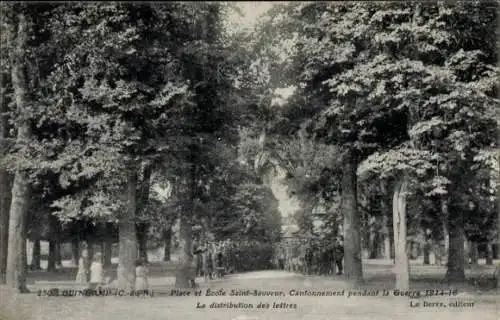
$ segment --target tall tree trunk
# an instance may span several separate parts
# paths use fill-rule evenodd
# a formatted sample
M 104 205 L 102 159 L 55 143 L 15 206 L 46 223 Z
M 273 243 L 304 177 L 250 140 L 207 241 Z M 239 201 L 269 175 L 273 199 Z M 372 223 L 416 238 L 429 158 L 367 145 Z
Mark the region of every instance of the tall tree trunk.
M 147 224 L 145 223 L 140 223 L 135 227 L 137 227 L 137 231 L 138 249 L 138 256 L 145 261 L 148 261 L 147 248 Z
M 449 257 L 449 252 L 450 240 L 449 231 L 446 220 L 445 222 L 443 222 L 444 243 L 444 251 L 441 255 L 441 260 L 444 265 L 444 261 L 448 261 Z M 447 209 L 443 209 L 445 210 L 447 211 Z M 446 214 L 447 215 L 449 213 L 446 213 Z
M 39 239 L 35 239 L 33 242 L 32 256 L 31 263 L 31 269 L 34 270 L 40 270 L 41 268 L 41 246 L 40 241 Z
M 211 254 L 212 260 L 212 266 L 215 271 L 216 266 L 217 267 L 218 267 L 217 263 L 217 259 L 218 249 L 215 243 L 213 243 L 211 244 L 212 252 L 212 256 Z
M 0 284 L 6 284 L 6 273 L 8 246 L 9 215 L 11 200 L 12 177 L 4 167 L 0 166 Z M 4 73 L 0 71 L 0 153 L 0 158 L 4 157 L 7 153 L 7 138 L 9 138 L 9 123 L 7 113 L 9 111 L 8 104 L 6 100 L 7 88 L 6 78 Z M 11 30 L 7 30 L 9 35 L 8 40 L 10 42 L 13 34 Z
M 452 207 L 452 212 L 444 215 L 448 217 L 448 232 L 449 236 L 447 270 L 445 281 L 450 282 L 461 282 L 465 281 L 465 267 L 464 258 L 465 254 L 464 249 L 465 234 L 464 227 L 464 218 L 461 209 Z M 445 202 L 444 209 L 445 210 L 449 209 Z
M 479 255 L 478 244 L 476 241 L 471 241 L 470 244 L 470 261 L 471 265 L 476 266 L 478 265 L 478 259 Z
M 11 198 L 11 190 L 12 180 L 8 172 L 2 167 L 0 167 L 0 284 L 6 284 L 6 271 L 8 247 L 9 213 Z M 5 140 L 8 136 L 8 125 L 7 116 L 3 114 L 7 111 L 7 104 L 0 100 L 0 158 L 5 155 Z
M 431 235 L 429 229 L 425 229 L 424 232 L 424 237 L 423 256 L 423 264 L 425 265 L 429 265 L 430 263 L 430 255 L 432 244 Z
M 137 239 L 135 218 L 136 208 L 136 198 L 137 174 L 135 170 L 131 170 L 128 174 L 127 180 L 127 208 L 120 218 L 118 223 L 119 233 L 119 263 L 117 273 L 117 277 L 118 287 L 121 289 L 130 290 L 134 288 L 135 284 L 135 261 L 137 258 Z
M 103 247 L 103 263 L 105 268 L 107 268 L 111 267 L 112 263 L 112 242 L 109 236 L 105 238 L 102 245 Z
M 493 265 L 493 245 L 491 240 L 488 240 L 486 247 L 486 265 Z
M 163 237 L 164 239 L 164 252 L 163 261 L 170 261 L 171 257 L 171 248 L 172 242 L 171 244 L 172 238 L 172 231 L 171 227 L 164 231 Z
M 49 217 L 49 232 L 50 236 L 49 243 L 49 253 L 48 258 L 47 271 L 54 271 L 57 269 L 58 261 L 59 234 L 59 222 L 56 216 L 51 214 Z
M 387 211 L 383 211 L 384 216 L 383 217 L 383 223 L 382 228 L 383 240 L 384 254 L 383 252 L 384 259 L 390 260 L 391 258 L 391 248 L 390 233 L 388 223 L 388 218 L 386 214 L 388 214 L 388 212 Z
M 357 164 L 356 157 L 353 151 L 348 151 L 343 163 L 342 192 L 341 204 L 344 221 L 344 269 L 346 279 L 355 284 L 363 281 L 363 277 L 361 251 L 361 223 L 359 213 L 357 207 L 357 174 L 356 176 Z
M 24 265 L 23 252 L 22 246 L 25 246 L 26 234 L 26 221 L 29 207 L 30 193 L 29 177 L 27 173 L 19 169 L 15 172 L 12 190 L 12 196 L 9 215 L 8 250 L 6 273 L 6 281 L 9 286 L 20 292 L 28 292 L 25 282 L 26 270 Z M 20 145 L 27 144 L 31 136 L 31 128 L 29 120 L 28 104 L 27 79 L 25 64 L 28 42 L 28 26 L 27 17 L 22 13 L 17 14 L 17 35 L 15 38 L 15 46 L 11 53 L 12 66 L 11 70 L 12 84 L 14 91 L 15 100 L 19 116 L 17 120 L 18 127 L 16 141 Z
M 22 248 L 22 254 L 23 266 L 25 270 L 27 270 L 29 266 L 28 265 L 27 251 L 28 241 L 26 237 L 24 245 Z
M 57 241 L 55 240 L 49 240 L 49 250 L 47 267 L 47 271 L 52 271 L 56 270 L 56 263 L 57 257 L 56 259 L 57 252 L 56 254 Z
M 179 243 L 180 251 L 178 268 L 176 274 L 175 287 L 180 288 L 187 288 L 193 286 L 196 278 L 195 269 L 193 266 L 192 220 L 195 214 L 195 209 L 194 204 L 197 196 L 196 192 L 197 184 L 197 177 L 196 173 L 197 169 L 197 149 L 195 145 L 190 145 L 190 169 L 187 175 L 189 177 L 177 192 L 179 197 L 184 197 L 185 201 L 185 204 L 182 208 L 179 218 Z
M 209 255 L 207 250 L 206 245 L 204 245 L 205 249 L 205 250 L 202 254 L 202 267 L 203 275 L 205 279 L 208 279 L 209 275 L 208 260 Z
M 180 247 L 179 264 L 176 275 L 175 287 L 180 288 L 187 288 L 191 287 L 191 282 L 194 281 L 194 275 L 191 271 L 191 266 L 193 258 L 192 255 L 192 228 L 190 220 L 191 220 L 187 212 L 182 212 L 179 218 L 179 243 Z
M 79 238 L 75 236 L 72 240 L 71 243 L 71 264 L 74 266 L 78 266 L 79 259 L 80 255 L 80 243 Z
M 500 189 L 497 188 L 497 192 L 496 203 L 495 207 L 497 212 L 497 243 L 498 245 L 497 250 L 500 251 L 500 212 L 498 204 L 498 202 L 500 198 Z M 496 281 L 496 288 L 500 288 L 500 263 L 498 263 L 495 269 Z M 497 42 L 497 48 L 500 49 L 500 42 Z M 500 156 L 498 156 L 497 161 L 500 160 Z M 497 21 L 500 23 L 500 20 Z M 498 181 L 499 180 L 495 181 L 498 182 Z
M 425 243 L 424 245 L 423 252 L 423 264 L 425 265 L 429 265 L 430 263 L 430 247 L 429 243 Z
M 465 239 L 464 244 L 464 264 L 466 268 L 469 264 L 470 252 L 470 248 L 468 239 Z
M 390 234 L 388 233 L 386 234 L 384 234 L 384 259 L 390 260 L 391 258 L 391 245 Z
M 55 251 L 56 267 L 62 267 L 62 257 L 61 250 L 62 244 L 60 240 L 57 240 L 56 244 Z
M 89 273 L 90 275 L 90 267 L 93 260 L 94 254 L 94 240 L 92 239 L 87 239 L 86 243 L 86 247 L 88 255 L 88 258 L 86 262 L 85 269 L 88 275 Z
M 138 194 L 136 195 L 137 199 L 137 204 L 136 202 L 137 209 L 136 213 L 138 217 L 142 218 L 141 222 L 137 224 L 137 236 L 139 248 L 139 257 L 144 260 L 148 262 L 147 251 L 147 232 L 149 228 L 149 225 L 144 218 L 146 208 L 149 201 L 149 197 L 151 182 L 152 166 L 149 164 L 144 164 L 142 175 L 142 179 L 139 190 Z
M 369 226 L 368 245 L 369 253 L 368 258 L 371 259 L 376 259 L 377 257 L 378 246 L 377 245 L 377 239 L 378 241 L 376 226 L 375 228 L 376 219 L 375 217 L 371 217 L 369 221 Z
M 9 229 L 9 214 L 11 198 L 11 180 L 9 175 L 7 171 L 0 168 L 0 284 L 6 284 L 6 270 L 7 266 L 8 246 L 9 237 L 8 233 Z M 4 103 L 0 103 L 1 106 Z
M 395 188 L 393 196 L 393 227 L 395 251 L 395 263 L 394 270 L 396 277 L 396 288 L 400 290 L 409 290 L 409 264 L 407 252 L 407 243 L 406 238 L 407 234 L 406 221 L 406 196 L 408 188 L 408 182 L 406 176 L 400 181 L 398 182 Z

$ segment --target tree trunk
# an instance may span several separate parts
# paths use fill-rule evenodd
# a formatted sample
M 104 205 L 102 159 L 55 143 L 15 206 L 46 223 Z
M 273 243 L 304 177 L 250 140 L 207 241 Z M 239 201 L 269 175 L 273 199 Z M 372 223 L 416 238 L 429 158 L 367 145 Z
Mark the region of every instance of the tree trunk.
M 474 266 L 477 266 L 478 264 L 478 259 L 479 255 L 478 244 L 476 241 L 471 241 L 470 244 L 470 264 Z
M 34 270 L 40 270 L 41 268 L 41 246 L 40 241 L 39 239 L 35 239 L 33 242 L 32 256 L 31 263 L 31 269 Z
M 444 264 L 445 259 L 447 262 L 449 258 L 449 254 L 450 239 L 448 227 L 446 222 L 443 223 L 444 241 L 444 251 L 441 255 L 441 260 L 443 264 Z
M 22 256 L 24 269 L 27 270 L 29 266 L 28 265 L 27 251 L 28 241 L 26 238 L 25 241 L 23 248 L 22 246 Z
M 495 206 L 497 213 L 497 242 L 498 246 L 496 249 L 500 251 L 500 211 L 498 206 L 498 202 L 500 198 L 500 189 L 497 189 L 496 206 Z M 496 281 L 496 289 L 500 288 L 500 263 L 498 263 L 495 269 Z M 496 159 L 500 161 L 500 156 Z M 498 181 L 499 180 L 495 181 L 498 182 Z M 498 42 L 497 45 L 498 47 Z
M 12 178 L 11 176 L 5 168 L 0 166 L 0 284 L 6 284 L 6 275 L 7 259 L 8 245 L 9 215 L 11 200 Z M 9 138 L 9 123 L 7 113 L 9 110 L 8 105 L 6 102 L 7 85 L 5 82 L 6 78 L 4 73 L 0 71 L 0 88 L 1 92 L 0 101 L 0 159 L 7 154 L 7 138 Z M 12 34 L 9 32 L 9 39 Z
M 393 227 L 395 251 L 395 263 L 394 270 L 396 277 L 396 288 L 400 290 L 409 290 L 409 264 L 406 245 L 406 238 L 407 234 L 406 223 L 406 196 L 408 188 L 408 182 L 406 176 L 396 185 L 393 196 Z
M 7 284 L 21 292 L 26 292 L 28 291 L 25 285 L 25 277 L 26 273 L 24 264 L 23 251 L 22 247 L 25 245 L 26 235 L 26 217 L 29 205 L 29 187 L 28 178 L 25 173 L 18 172 L 15 176 L 12 193 L 12 201 L 10 211 L 8 245 L 8 253 L 6 275 Z
M 430 265 L 430 255 L 432 244 L 431 233 L 430 229 L 426 229 L 428 228 L 424 229 L 424 236 L 423 255 L 423 264 L 426 265 Z
M 372 217 L 371 216 L 370 221 L 368 241 L 369 255 L 369 259 L 376 259 L 377 257 L 378 248 L 377 241 L 377 231 L 375 226 L 376 220 L 376 218 Z
M 8 250 L 8 245 L 9 237 L 8 233 L 9 229 L 9 214 L 11 198 L 11 190 L 12 180 L 7 170 L 0 167 L 0 284 L 6 284 L 6 274 Z M 0 146 L 1 150 L 0 157 L 4 155 L 4 140 L 7 136 L 7 124 L 6 117 L 1 114 L 6 111 L 5 103 L 0 103 L 0 121 L 1 125 L 0 130 Z
M 187 216 L 187 212 L 182 212 L 179 218 L 179 242 L 180 246 L 179 265 L 177 270 L 175 283 L 175 287 L 180 288 L 188 288 L 192 286 L 191 282 L 194 281 L 194 275 L 191 271 L 191 266 L 193 258 L 192 255 L 192 228 L 189 216 Z
M 56 268 L 61 268 L 62 266 L 62 260 L 61 247 L 62 245 L 60 241 L 58 240 L 57 239 L 55 250 Z
M 142 180 L 140 184 L 140 189 L 137 195 L 137 204 L 136 202 L 137 209 L 136 214 L 142 221 L 137 224 L 137 234 L 139 253 L 139 257 L 145 261 L 148 261 L 147 252 L 147 232 L 149 228 L 148 224 L 144 218 L 145 213 L 145 209 L 149 200 L 149 196 L 150 190 L 152 169 L 151 165 L 145 164 L 143 169 Z
M 383 243 L 384 251 L 383 255 L 384 259 L 390 260 L 391 258 L 391 248 L 390 233 L 388 225 L 388 217 L 384 214 L 388 214 L 388 212 L 384 211 L 382 230 L 383 238 Z
M 453 213 L 444 215 L 448 217 L 448 232 L 449 236 L 448 251 L 447 272 L 445 278 L 445 282 L 461 282 L 465 281 L 465 267 L 464 258 L 465 254 L 464 249 L 465 234 L 464 229 L 464 219 L 460 209 L 458 208 L 453 208 Z M 444 206 L 444 210 L 447 210 L 447 206 L 445 202 Z
M 11 198 L 11 180 L 9 175 L 7 171 L 1 168 L 0 169 L 0 284 L 6 284 L 6 270 L 7 262 L 8 244 L 9 238 L 8 234 L 9 228 L 9 213 Z M 4 105 L 4 103 L 0 103 L 0 105 Z M 2 138 L 0 136 L 0 144 Z
M 145 223 L 141 223 L 136 226 L 137 228 L 138 251 L 138 256 L 145 261 L 148 261 L 147 250 L 147 224 Z
M 51 214 L 49 217 L 49 232 L 50 236 L 49 243 L 49 253 L 48 258 L 47 271 L 56 271 L 58 263 L 59 234 L 59 222 L 56 216 Z
M 47 267 L 47 271 L 52 271 L 56 270 L 56 259 L 57 261 L 56 254 L 57 256 L 56 250 L 57 244 L 56 240 L 49 240 L 49 250 Z
M 71 244 L 71 264 L 74 266 L 78 266 L 79 259 L 80 255 L 79 239 L 75 237 L 75 238 L 72 239 Z
M 382 254 L 384 259 L 389 260 L 391 259 L 391 244 L 389 224 L 389 217 L 390 212 L 387 205 L 386 198 L 381 196 L 380 203 L 380 208 L 382 216 L 382 222 L 381 231 L 383 246 L 383 250 Z M 385 192 L 385 184 L 382 191 Z
M 163 235 L 164 237 L 164 254 L 163 261 L 170 261 L 171 257 L 171 246 L 172 236 L 172 232 L 171 228 L 167 228 L 169 229 L 165 230 Z
M 464 245 L 464 264 L 466 269 L 469 264 L 470 252 L 469 241 L 466 239 L 465 238 Z
M 357 166 L 356 157 L 353 151 L 348 151 L 343 165 L 343 169 L 341 203 L 344 222 L 344 265 L 345 278 L 349 281 L 355 284 L 363 282 L 363 277 L 361 251 L 361 223 L 359 213 L 357 209 L 357 179 L 356 172 Z
M 491 241 L 490 240 L 487 242 L 486 249 L 486 265 L 493 265 L 493 245 Z
M 117 273 L 118 288 L 126 290 L 132 290 L 135 285 L 135 261 L 137 258 L 137 239 L 135 218 L 136 208 L 136 198 L 137 174 L 135 170 L 128 173 L 127 190 L 127 209 L 120 218 L 118 223 L 119 233 L 119 263 Z
M 209 274 L 208 263 L 208 251 L 204 251 L 202 254 L 202 267 L 203 275 L 205 279 L 208 279 Z M 205 249 L 207 249 L 206 247 Z
M 424 245 L 423 250 L 423 264 L 425 265 L 429 265 L 430 263 L 430 244 L 426 242 Z
M 391 258 L 391 247 L 390 234 L 388 233 L 386 234 L 384 234 L 384 259 L 390 260 Z
M 11 178 L 6 168 L 0 167 L 0 284 L 5 284 L 6 279 L 5 277 L 7 260 L 8 238 L 9 210 L 11 199 Z M 4 101 L 5 98 L 3 91 L 0 100 L 0 159 L 6 154 L 6 140 L 9 136 L 8 119 L 6 113 L 8 110 L 7 105 Z M 4 73 L 0 73 L 0 86 L 2 86 L 2 92 L 5 85 Z
M 85 268 L 87 272 L 88 275 L 89 273 L 91 264 L 93 260 L 94 252 L 94 244 L 93 240 L 90 239 L 86 241 L 86 244 L 88 256 L 87 262 Z
M 9 215 L 8 250 L 6 273 L 6 281 L 9 286 L 20 292 L 28 292 L 25 282 L 26 270 L 23 259 L 23 251 L 22 247 L 25 246 L 26 234 L 26 222 L 29 206 L 30 196 L 29 187 L 29 178 L 27 173 L 19 169 L 15 172 L 12 190 L 12 196 Z M 28 142 L 31 137 L 31 128 L 28 116 L 28 105 L 27 80 L 25 64 L 28 43 L 28 25 L 26 17 L 22 12 L 17 15 L 18 21 L 17 35 L 15 39 L 15 47 L 11 53 L 12 66 L 11 70 L 12 84 L 14 91 L 15 100 L 19 116 L 17 121 L 18 127 L 16 141 L 17 144 L 21 145 Z
M 103 242 L 102 247 L 103 245 L 103 264 L 105 268 L 108 268 L 112 266 L 112 242 L 110 238 L 108 236 Z

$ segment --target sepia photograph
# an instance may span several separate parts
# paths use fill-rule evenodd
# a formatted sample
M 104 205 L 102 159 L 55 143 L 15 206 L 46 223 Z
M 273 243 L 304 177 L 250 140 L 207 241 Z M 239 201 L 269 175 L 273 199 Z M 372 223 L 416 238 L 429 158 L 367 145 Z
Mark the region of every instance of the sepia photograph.
M 0 320 L 331 320 L 403 319 L 500 320 L 500 210 L 499 206 L 500 158 L 498 144 L 500 117 L 499 0 L 471 1 L 132 1 L 0 2 Z

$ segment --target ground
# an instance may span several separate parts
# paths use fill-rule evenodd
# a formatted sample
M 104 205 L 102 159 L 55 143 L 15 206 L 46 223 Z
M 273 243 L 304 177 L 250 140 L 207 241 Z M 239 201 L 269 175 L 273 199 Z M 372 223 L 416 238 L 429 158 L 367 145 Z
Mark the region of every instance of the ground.
M 459 294 L 454 297 L 441 296 L 432 298 L 411 299 L 407 297 L 397 297 L 393 295 L 394 280 L 390 273 L 390 261 L 372 261 L 365 262 L 364 269 L 366 283 L 359 289 L 374 292 L 379 289 L 379 296 L 371 297 L 361 296 L 347 297 L 349 291 L 355 292 L 341 276 L 329 277 L 307 276 L 280 271 L 271 270 L 232 275 L 206 283 L 198 278 L 199 288 L 202 292 L 202 297 L 188 296 L 170 296 L 174 278 L 164 275 L 169 273 L 169 264 L 155 262 L 151 268 L 152 275 L 150 281 L 155 297 L 40 297 L 35 294 L 11 295 L 4 288 L 0 294 L 0 320 L 23 319 L 46 320 L 58 319 L 79 320 L 100 319 L 123 320 L 129 319 L 162 320 L 178 319 L 229 320 L 302 319 L 306 320 L 321 319 L 451 319 L 455 320 L 466 319 L 498 320 L 497 292 L 492 289 L 481 289 L 471 283 L 456 287 L 440 284 L 439 280 L 445 272 L 444 267 L 412 265 L 412 292 L 438 288 L 456 288 Z M 73 269 L 65 270 L 49 274 L 45 272 L 31 273 L 27 284 L 31 290 L 54 288 L 72 288 Z M 284 291 L 287 296 L 281 297 L 227 296 L 204 296 L 207 289 L 216 290 L 223 289 L 228 295 L 231 289 L 248 289 Z M 297 290 L 336 291 L 344 291 L 344 295 L 335 297 L 291 297 L 288 292 L 293 289 Z M 234 304 L 240 302 L 257 306 L 259 302 L 270 303 L 270 309 L 216 308 L 209 307 L 212 302 Z M 477 278 L 481 275 L 491 274 L 491 267 L 481 266 L 467 271 L 469 278 Z M 272 308 L 273 302 L 282 303 L 297 304 L 297 309 Z M 450 307 L 449 302 L 474 302 L 474 307 Z M 443 302 L 445 307 L 422 307 L 423 302 Z M 381 295 L 384 288 L 389 290 L 390 294 L 387 298 Z M 198 302 L 207 308 L 195 308 Z

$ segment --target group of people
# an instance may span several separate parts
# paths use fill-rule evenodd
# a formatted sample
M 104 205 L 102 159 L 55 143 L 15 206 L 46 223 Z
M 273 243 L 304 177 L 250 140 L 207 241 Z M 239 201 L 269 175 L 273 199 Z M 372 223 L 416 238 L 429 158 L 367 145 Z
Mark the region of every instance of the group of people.
M 112 277 L 106 275 L 102 260 L 102 256 L 100 252 L 94 253 L 91 264 L 88 250 L 84 249 L 82 252 L 78 262 L 78 269 L 75 282 L 78 285 L 84 286 L 90 289 L 96 289 L 102 286 L 111 285 L 111 281 Z M 149 290 L 148 277 L 148 271 L 147 264 L 142 258 L 135 261 L 135 269 L 136 277 L 134 290 Z
M 196 275 L 204 278 L 208 280 L 222 277 L 225 274 L 272 268 L 272 263 L 273 249 L 271 244 L 257 241 L 235 240 L 228 239 L 224 241 L 196 243 L 193 251 L 196 265 Z
M 223 246 L 219 243 L 213 243 L 205 242 L 205 243 L 197 247 L 194 251 L 196 262 L 196 276 L 205 278 L 205 280 L 217 278 L 221 278 L 224 274 L 222 264 L 223 266 L 223 252 L 222 254 Z
M 286 270 L 292 272 L 297 272 L 309 275 L 331 275 L 335 274 L 339 275 L 343 273 L 343 263 L 344 251 L 342 237 L 338 237 L 333 243 L 312 239 L 294 243 L 286 242 L 282 243 L 277 249 L 274 261 L 277 268 L 282 270 Z
M 267 269 L 275 267 L 279 269 L 311 275 L 321 275 L 342 274 L 343 270 L 342 261 L 344 253 L 342 240 L 339 236 L 333 244 L 325 244 L 324 242 L 311 240 L 293 244 L 287 243 L 282 243 L 277 247 L 267 243 L 255 241 L 236 241 L 230 240 L 215 242 L 198 243 L 193 250 L 196 266 L 196 276 L 203 277 L 207 280 L 219 278 L 228 273 Z M 83 248 L 78 264 L 78 269 L 75 281 L 77 285 L 83 285 L 91 289 L 95 289 L 102 286 L 111 285 L 111 276 L 106 276 L 100 252 L 94 253 L 91 264 L 88 250 Z M 136 263 L 136 272 L 135 290 L 149 290 L 147 262 L 140 258 Z

